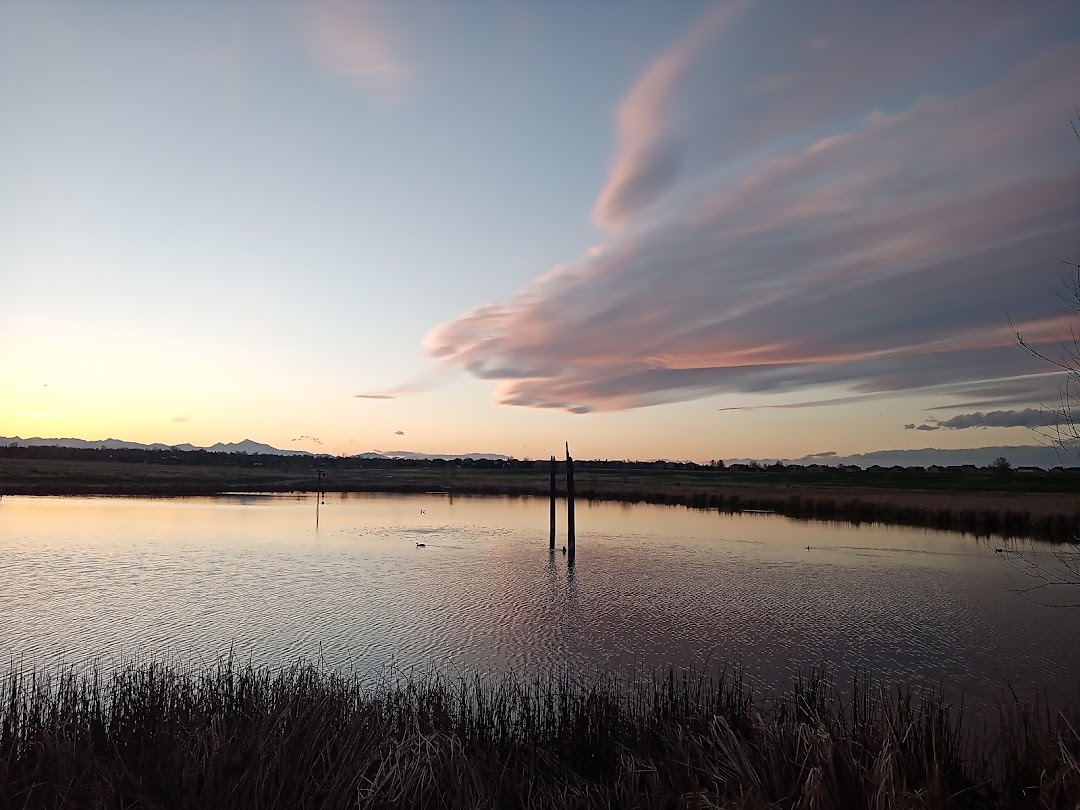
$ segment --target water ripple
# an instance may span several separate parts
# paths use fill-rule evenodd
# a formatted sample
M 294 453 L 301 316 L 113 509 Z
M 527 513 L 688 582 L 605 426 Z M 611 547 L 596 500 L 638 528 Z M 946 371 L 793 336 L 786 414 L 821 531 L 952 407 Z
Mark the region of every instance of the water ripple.
M 312 501 L 295 498 L 157 500 L 3 498 L 0 508 L 0 654 L 28 663 L 168 654 L 209 662 L 231 649 L 240 658 L 277 665 L 303 656 L 362 671 L 386 665 L 424 666 L 433 661 L 470 668 L 540 670 L 566 666 L 614 668 L 742 663 L 756 685 L 782 686 L 796 669 L 824 661 L 840 675 L 864 666 L 880 677 L 962 684 L 969 694 L 994 693 L 1006 677 L 1021 690 L 1043 689 L 1053 697 L 1075 698 L 1080 655 L 1076 625 L 1015 595 L 1019 575 L 988 549 L 960 535 L 878 527 L 827 527 L 763 515 L 728 516 L 662 507 L 591 504 L 579 507 L 579 551 L 575 566 L 547 547 L 547 501 L 384 496 L 328 498 L 316 531 Z

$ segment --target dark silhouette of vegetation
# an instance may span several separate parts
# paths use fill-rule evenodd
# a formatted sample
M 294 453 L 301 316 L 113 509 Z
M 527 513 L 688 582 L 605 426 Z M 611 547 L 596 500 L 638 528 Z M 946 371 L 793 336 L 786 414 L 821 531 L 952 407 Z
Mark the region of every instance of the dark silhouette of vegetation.
M 356 456 L 329 456 L 258 454 L 179 450 L 70 448 L 61 446 L 26 446 L 14 444 L 0 447 L 0 460 L 61 461 L 184 468 L 227 468 L 257 472 L 284 471 L 315 475 L 317 470 L 334 471 L 370 470 L 375 471 L 443 470 L 453 476 L 453 471 L 500 471 L 526 474 L 547 469 L 547 460 L 467 458 L 454 459 L 398 458 L 367 458 Z M 575 459 L 575 468 L 580 471 L 631 473 L 642 479 L 658 473 L 690 473 L 700 481 L 739 480 L 784 485 L 802 482 L 906 488 L 984 491 L 988 472 L 994 470 L 1000 458 L 989 467 L 980 469 L 972 465 L 941 467 L 872 467 L 782 464 L 778 462 L 765 466 L 758 462 L 726 465 L 717 459 L 705 465 L 687 461 L 640 461 L 599 459 L 589 460 Z M 1080 466 L 1056 468 L 1026 479 L 1023 491 L 1074 492 L 1080 477 Z M 666 480 L 677 480 L 679 475 L 663 475 Z
M 1074 318 L 1070 328 L 1070 339 L 1062 344 L 1055 353 L 1047 353 L 1028 343 L 1014 326 L 1015 339 L 1025 351 L 1062 373 L 1064 378 L 1059 390 L 1059 400 L 1056 407 L 1043 409 L 1045 417 L 1043 425 L 1033 427 L 1034 431 L 1047 443 L 1055 447 L 1062 458 L 1080 461 L 1080 329 L 1076 323 L 1080 316 L 1080 263 L 1069 262 L 1074 274 L 1064 280 L 1065 292 L 1059 296 Z M 1080 607 L 1080 601 L 1069 604 L 1053 599 L 1053 592 L 1080 587 L 1080 531 L 1073 530 L 1064 545 L 1050 554 L 1040 556 L 1033 547 L 1026 550 L 1010 548 L 1006 558 L 1013 567 L 1031 579 L 1033 584 L 1018 591 L 1031 601 L 1058 606 Z M 1072 125 L 1074 134 L 1080 141 L 1080 131 L 1074 118 Z
M 800 519 L 898 524 L 1006 537 L 1032 536 L 1068 541 L 1080 530 L 1080 505 L 1075 498 L 1080 475 L 1071 470 L 1016 474 L 1004 479 L 990 470 L 866 469 L 839 468 L 725 469 L 688 462 L 574 461 L 578 500 L 663 504 L 735 512 L 765 510 Z M 324 470 L 323 492 L 417 493 L 437 491 L 477 495 L 546 497 L 550 494 L 549 461 L 487 460 L 462 459 L 454 466 L 443 460 L 286 456 L 147 450 L 102 450 L 49 447 L 0 447 L 0 491 L 11 495 L 90 495 L 187 496 L 242 492 L 316 492 L 319 486 L 318 469 Z
M 1070 339 L 1060 345 L 1055 353 L 1048 353 L 1037 348 L 1025 340 L 1019 331 L 1013 328 L 1016 341 L 1029 354 L 1061 372 L 1065 376 L 1059 391 L 1059 402 L 1056 408 L 1043 408 L 1047 418 L 1043 426 L 1034 428 L 1036 432 L 1062 454 L 1075 460 L 1080 460 L 1080 425 L 1077 418 L 1080 414 L 1080 334 L 1075 321 L 1080 318 L 1080 262 L 1066 262 L 1073 272 L 1064 281 L 1064 292 L 1058 296 L 1074 318 L 1074 322 L 1070 327 Z M 1074 134 L 1080 141 L 1080 130 L 1077 126 L 1080 114 L 1079 110 L 1071 123 Z
M 1032 427 L 1042 440 L 1056 448 L 1063 461 L 1080 462 L 1080 356 L 1080 332 L 1075 322 L 1070 328 L 1070 337 L 1053 352 L 1041 350 L 1025 340 L 1022 334 L 1014 328 L 1014 335 L 1019 345 L 1032 356 L 1046 363 L 1064 376 L 1059 389 L 1059 398 L 1056 406 L 1043 408 L 1044 424 Z M 1075 318 L 1080 318 L 1080 263 L 1070 263 L 1075 275 L 1064 282 L 1065 291 L 1060 297 Z
M 938 692 L 882 687 L 860 676 L 843 695 L 820 669 L 796 678 L 790 691 L 776 699 L 755 699 L 736 675 L 674 671 L 653 675 L 462 676 L 436 670 L 417 675 L 389 671 L 369 681 L 302 663 L 275 670 L 223 663 L 201 672 L 154 661 L 108 671 L 10 672 L 0 688 L 0 807 L 59 807 L 189 808 L 544 807 L 923 808 L 1074 808 L 1080 800 L 1080 742 L 1072 715 L 1010 700 L 1001 711 L 995 728 L 971 729 Z

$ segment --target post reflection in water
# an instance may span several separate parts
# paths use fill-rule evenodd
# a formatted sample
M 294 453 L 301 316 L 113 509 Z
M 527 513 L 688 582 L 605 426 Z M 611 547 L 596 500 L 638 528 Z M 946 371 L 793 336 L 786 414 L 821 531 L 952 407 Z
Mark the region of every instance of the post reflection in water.
M 568 633 L 577 638 L 581 638 L 583 632 L 584 618 L 582 614 L 582 608 L 578 594 L 575 557 L 569 555 L 566 566 L 566 575 L 565 598 L 563 607 L 566 618 L 566 626 Z
M 1075 673 L 1080 670 L 1080 624 L 1061 621 L 1061 611 L 1032 604 L 1014 592 L 1027 583 L 986 544 L 972 537 L 914 529 L 801 522 L 765 515 L 730 515 L 668 507 L 579 502 L 577 520 L 587 532 L 586 556 L 580 564 L 549 548 L 548 499 L 326 494 L 326 516 L 317 497 L 314 527 L 307 495 L 258 495 L 177 499 L 4 497 L 0 514 L 0 656 L 27 664 L 156 655 L 211 662 L 231 648 L 238 657 L 275 666 L 304 657 L 363 672 L 393 663 L 406 666 L 448 663 L 486 670 L 730 665 L 740 660 L 757 687 L 785 686 L 795 669 L 824 662 L 842 679 L 863 665 L 881 678 L 959 685 L 970 699 L 999 692 L 1006 679 L 1024 696 L 1043 688 L 1051 699 L 1076 699 Z

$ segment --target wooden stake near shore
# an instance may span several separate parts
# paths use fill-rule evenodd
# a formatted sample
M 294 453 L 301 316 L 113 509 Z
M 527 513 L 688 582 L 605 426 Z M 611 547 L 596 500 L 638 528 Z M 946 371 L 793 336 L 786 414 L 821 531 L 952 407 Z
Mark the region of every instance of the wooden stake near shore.
M 552 552 L 555 548 L 556 530 L 556 458 L 553 453 L 550 457 L 550 524 L 549 547 Z
M 573 472 L 573 460 L 569 453 L 568 442 L 566 446 L 567 506 L 567 545 L 568 559 L 573 561 L 576 551 L 575 520 L 575 498 Z

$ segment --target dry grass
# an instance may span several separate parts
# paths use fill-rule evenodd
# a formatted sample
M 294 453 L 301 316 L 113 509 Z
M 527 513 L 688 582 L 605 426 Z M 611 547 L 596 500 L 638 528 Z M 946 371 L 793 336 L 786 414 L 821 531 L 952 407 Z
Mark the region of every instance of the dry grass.
M 459 807 L 698 807 L 785 808 L 1076 807 L 1080 799 L 1079 741 L 1071 718 L 1014 702 L 1002 711 L 999 730 L 971 733 L 939 694 L 882 688 L 860 678 L 843 696 L 821 672 L 811 672 L 778 700 L 754 700 L 737 676 L 669 672 L 659 676 L 460 677 L 437 670 L 414 676 L 391 672 L 368 681 L 302 663 L 277 671 L 224 662 L 204 672 L 152 661 L 113 671 L 10 672 L 0 690 L 0 807 L 230 808 Z

